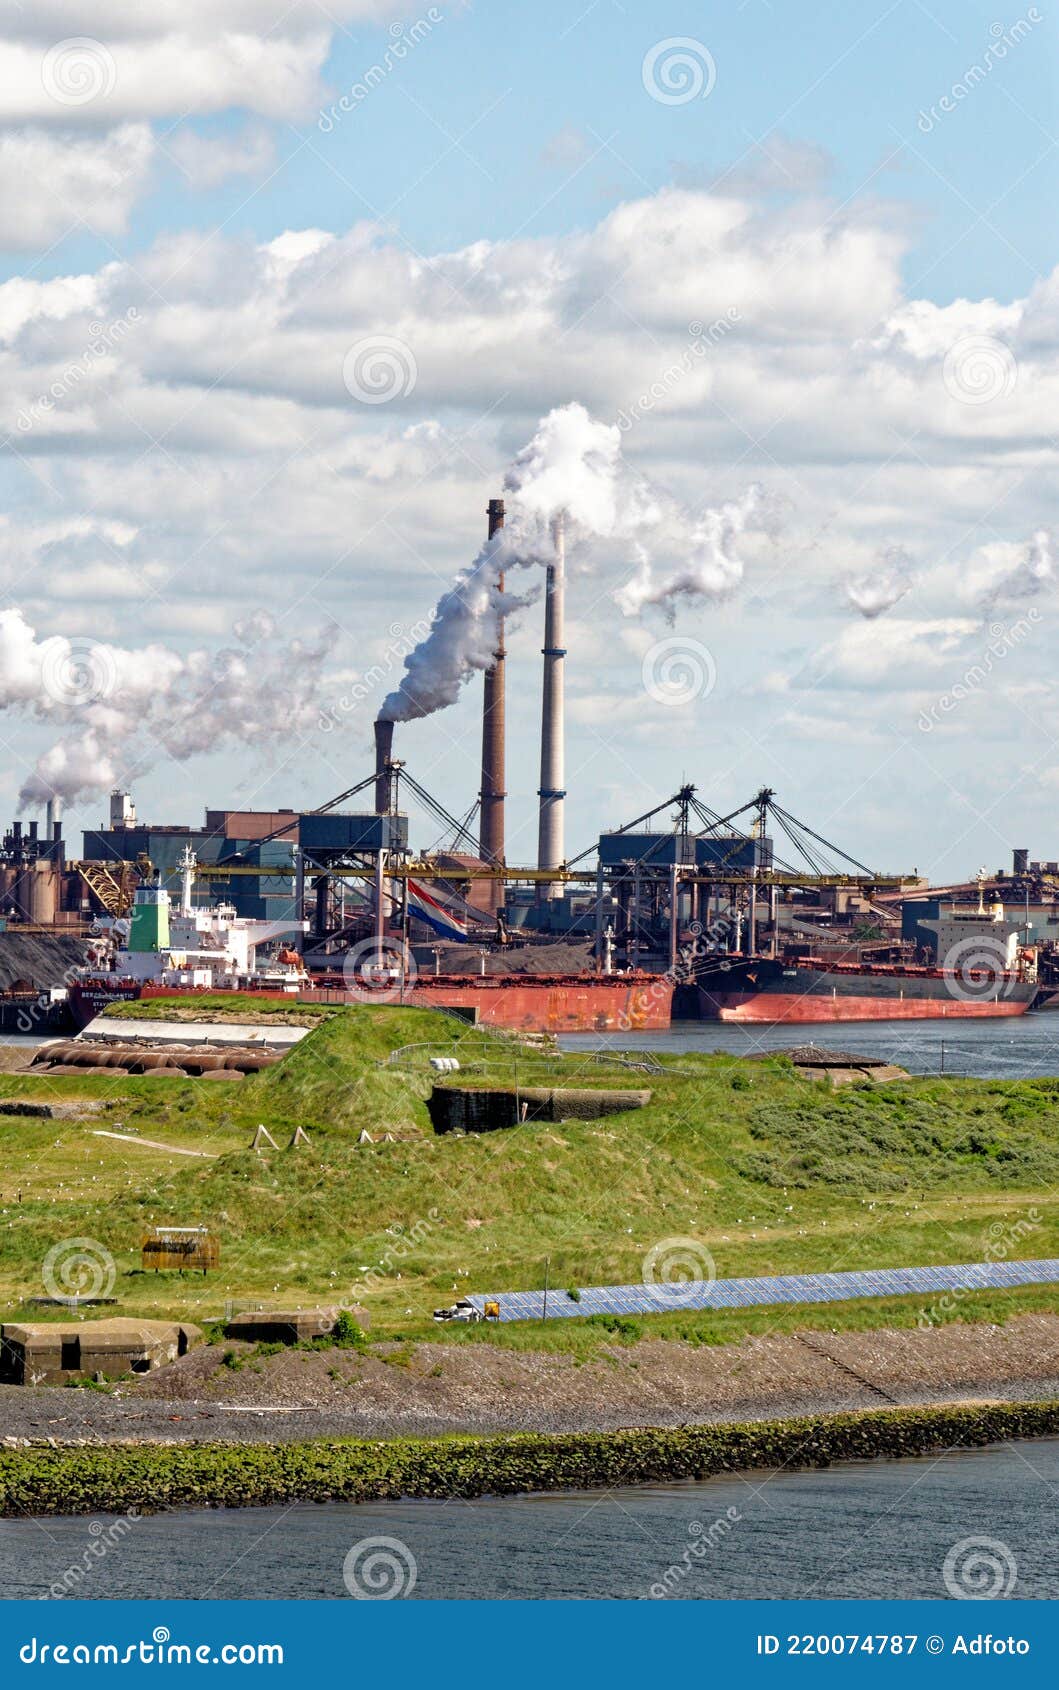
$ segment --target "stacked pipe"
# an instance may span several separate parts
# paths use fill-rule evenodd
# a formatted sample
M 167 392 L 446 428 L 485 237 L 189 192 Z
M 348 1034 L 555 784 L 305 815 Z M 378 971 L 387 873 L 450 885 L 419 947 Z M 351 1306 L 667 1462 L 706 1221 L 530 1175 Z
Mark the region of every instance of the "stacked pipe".
M 485 672 L 483 698 L 482 766 L 480 797 L 480 855 L 487 864 L 503 864 L 505 853 L 506 750 L 505 745 L 505 674 L 506 652 L 503 616 L 498 618 L 494 665 Z M 476 901 L 492 914 L 504 905 L 504 888 L 501 880 L 490 880 Z M 505 507 L 503 499 L 493 499 L 487 504 L 488 536 L 491 540 L 504 527 Z M 501 573 L 498 583 L 500 592 L 504 591 L 504 577 Z
M 380 719 L 374 723 L 375 745 L 375 809 L 378 814 L 388 814 L 392 808 L 392 773 L 391 768 L 394 725 L 392 721 Z
M 564 718 L 565 524 L 564 514 L 560 513 L 553 523 L 554 560 L 547 571 L 542 716 L 541 771 L 539 794 L 539 824 L 538 869 L 559 869 L 564 859 Z M 561 882 L 540 882 L 539 894 L 543 900 L 561 895 Z

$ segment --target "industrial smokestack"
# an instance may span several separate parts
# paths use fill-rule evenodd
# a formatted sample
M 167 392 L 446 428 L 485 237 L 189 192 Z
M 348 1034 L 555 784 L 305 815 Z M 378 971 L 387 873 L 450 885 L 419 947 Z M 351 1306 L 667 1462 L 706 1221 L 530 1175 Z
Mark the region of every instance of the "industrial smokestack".
M 46 810 L 46 838 L 50 841 L 61 838 L 62 797 L 55 795 L 47 801 Z
M 495 864 L 504 862 L 505 850 L 506 745 L 505 740 L 505 676 L 506 654 L 503 616 L 497 620 L 497 638 L 493 666 L 485 672 L 483 698 L 482 772 L 480 796 L 480 855 L 486 863 Z M 503 499 L 491 499 L 487 507 L 489 540 L 504 527 L 505 505 Z M 480 903 L 494 914 L 504 904 L 504 887 L 500 880 L 489 881 Z M 498 591 L 504 592 L 504 578 L 501 572 L 498 581 Z
M 375 741 L 375 811 L 380 814 L 388 814 L 392 807 L 392 776 L 390 768 L 394 729 L 394 723 L 390 720 L 377 719 L 374 725 Z
M 565 515 L 561 513 L 553 520 L 554 561 L 548 566 L 547 575 L 542 714 L 541 771 L 540 787 L 538 869 L 557 869 L 564 860 L 564 701 Z M 561 882 L 539 884 L 540 898 L 553 898 L 561 894 Z

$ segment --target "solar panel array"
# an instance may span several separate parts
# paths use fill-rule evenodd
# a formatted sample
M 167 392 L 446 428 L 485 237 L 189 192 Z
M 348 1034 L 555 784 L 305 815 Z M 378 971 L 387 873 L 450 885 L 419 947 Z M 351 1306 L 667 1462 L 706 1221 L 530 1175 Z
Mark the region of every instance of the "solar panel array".
M 600 1314 L 631 1315 L 695 1309 L 742 1307 L 765 1304 L 834 1302 L 856 1298 L 919 1295 L 1016 1287 L 1031 1284 L 1059 1282 L 1059 1259 L 1046 1259 L 737 1279 L 582 1288 L 576 1301 L 565 1289 L 549 1289 L 546 1306 L 543 1289 L 472 1296 L 469 1300 L 482 1312 L 487 1302 L 499 1303 L 501 1321 L 537 1320 Z

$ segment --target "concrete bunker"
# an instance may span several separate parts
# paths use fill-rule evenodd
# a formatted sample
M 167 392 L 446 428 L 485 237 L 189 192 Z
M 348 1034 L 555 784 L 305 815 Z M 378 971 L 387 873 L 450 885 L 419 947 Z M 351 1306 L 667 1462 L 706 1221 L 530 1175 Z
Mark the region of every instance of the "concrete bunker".
M 484 1132 L 514 1127 L 527 1122 L 558 1122 L 575 1119 L 589 1120 L 642 1108 L 650 1102 L 652 1094 L 649 1090 L 632 1089 L 544 1088 L 465 1088 L 439 1086 L 434 1088 L 426 1104 L 435 1132 L 442 1134 L 455 1131 Z

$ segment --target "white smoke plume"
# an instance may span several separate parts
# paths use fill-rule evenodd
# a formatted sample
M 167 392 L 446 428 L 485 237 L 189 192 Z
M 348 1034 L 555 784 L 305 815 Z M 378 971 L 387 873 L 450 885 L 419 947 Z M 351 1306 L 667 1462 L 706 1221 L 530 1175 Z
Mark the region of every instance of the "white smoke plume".
M 475 561 L 459 575 L 452 588 L 443 594 L 434 610 L 429 633 L 405 659 L 405 672 L 399 688 L 388 695 L 379 711 L 380 720 L 403 721 L 425 716 L 455 703 L 464 681 L 475 671 L 488 669 L 494 661 L 500 614 L 509 615 L 529 604 L 532 595 L 518 596 L 499 587 L 501 573 L 525 561 L 513 552 L 503 529 L 486 542 Z
M 626 616 L 640 615 L 647 607 L 659 607 L 672 622 L 680 598 L 720 598 L 735 589 L 743 580 L 744 566 L 737 543 L 763 502 L 763 489 L 753 483 L 739 500 L 708 509 L 697 519 L 687 518 L 678 510 L 663 511 L 651 540 L 635 541 L 636 571 L 629 581 L 614 593 L 615 601 Z M 658 576 L 651 550 L 677 552 L 679 559 Z
M 911 590 L 914 584 L 911 558 L 899 546 L 888 547 L 878 555 L 876 566 L 846 580 L 844 590 L 848 603 L 867 619 L 872 621 L 890 609 Z
M 732 545 L 758 503 L 759 491 L 752 488 L 742 502 L 694 519 L 630 470 L 622 457 L 620 428 L 594 420 L 582 405 L 573 403 L 551 410 L 516 457 L 505 477 L 506 525 L 436 604 L 430 634 L 407 658 L 403 682 L 384 702 L 380 717 L 404 721 L 453 704 L 469 675 L 492 666 L 498 615 L 522 608 L 535 594 L 519 598 L 497 592 L 501 572 L 548 563 L 553 555 L 551 523 L 564 512 L 569 553 L 598 541 L 620 546 L 623 564 L 634 558 L 638 567 L 632 583 L 614 595 L 626 614 L 634 614 L 648 603 L 667 606 L 680 594 L 718 595 L 738 583 L 743 571 Z M 654 583 L 651 552 L 683 560 Z
M 43 754 L 21 787 L 20 804 L 40 806 L 56 795 L 72 803 L 108 790 L 166 757 L 182 762 L 230 744 L 259 746 L 290 732 L 307 731 L 317 720 L 322 669 L 338 630 L 326 630 L 317 643 L 277 642 L 272 619 L 259 615 L 236 627 L 237 646 L 183 655 L 157 644 L 137 650 L 57 635 L 41 641 L 18 609 L 0 612 L 0 709 L 10 709 L 69 730 Z
M 1039 530 L 1032 537 L 1017 563 L 995 580 L 985 598 L 985 608 L 987 613 L 1003 601 L 1022 600 L 1034 597 L 1055 581 L 1055 574 L 1052 537 L 1047 530 Z

